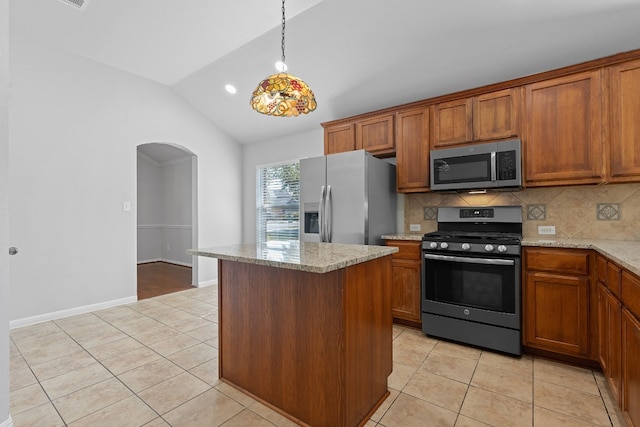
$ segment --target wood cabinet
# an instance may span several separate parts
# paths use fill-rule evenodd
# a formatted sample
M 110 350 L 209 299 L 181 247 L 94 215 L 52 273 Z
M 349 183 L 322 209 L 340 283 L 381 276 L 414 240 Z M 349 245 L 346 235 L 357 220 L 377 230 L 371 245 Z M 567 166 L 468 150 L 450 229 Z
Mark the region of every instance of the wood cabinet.
M 640 114 L 640 60 L 635 60 L 616 65 L 609 68 L 609 109 L 610 113 L 609 124 L 609 169 L 608 180 L 612 182 L 639 181 L 640 177 L 640 122 L 638 118 Z
M 441 148 L 446 146 L 472 142 L 476 142 L 506 138 L 518 135 L 518 88 L 512 88 L 484 94 L 473 97 L 435 104 L 433 108 L 433 129 L 432 148 Z
M 429 107 L 424 107 L 397 112 L 396 117 L 396 134 L 395 138 L 397 167 L 397 188 L 399 192 L 427 192 L 429 187 Z
M 525 85 L 524 142 L 525 186 L 542 186 L 599 183 L 603 179 L 602 130 L 601 71 L 595 70 L 552 79 Z
M 640 426 L 640 321 L 627 309 L 623 307 L 622 315 L 622 410 L 627 422 L 631 426 Z
M 393 155 L 395 152 L 394 117 L 393 113 L 379 115 L 366 117 L 358 120 L 345 122 L 341 121 L 328 123 L 323 123 L 324 133 L 325 154 L 331 154 L 362 149 L 375 155 L 383 157 Z
M 604 283 L 598 283 L 598 335 L 599 339 L 598 354 L 598 359 L 605 376 L 609 383 L 610 388 L 616 399 L 619 400 L 621 395 L 621 383 L 622 379 L 621 370 L 621 315 L 622 311 L 620 302 L 607 288 Z
M 472 99 L 468 98 L 436 104 L 433 108 L 433 129 L 432 148 L 440 148 L 457 144 L 465 143 L 473 140 L 472 107 Z
M 355 122 L 356 149 L 364 149 L 368 152 L 378 155 L 391 154 L 395 153 L 394 124 L 394 114 L 384 114 Z
M 419 326 L 421 323 L 421 241 L 410 241 L 388 240 L 385 245 L 399 247 L 399 252 L 393 254 L 392 263 L 392 273 L 393 277 L 392 292 L 392 314 L 394 318 L 406 321 L 413 326 Z
M 591 298 L 597 299 L 595 292 L 591 290 L 592 284 L 591 273 L 592 252 L 584 250 L 525 248 L 523 252 L 525 269 L 524 280 L 524 319 L 523 330 L 524 344 L 533 348 L 589 359 L 596 358 L 596 343 L 592 343 L 590 336 L 592 331 L 590 310 Z
M 324 143 L 325 147 L 324 150 L 325 154 L 331 154 L 356 150 L 355 133 L 355 127 L 353 123 L 346 123 L 348 124 L 343 124 L 327 126 L 324 129 Z

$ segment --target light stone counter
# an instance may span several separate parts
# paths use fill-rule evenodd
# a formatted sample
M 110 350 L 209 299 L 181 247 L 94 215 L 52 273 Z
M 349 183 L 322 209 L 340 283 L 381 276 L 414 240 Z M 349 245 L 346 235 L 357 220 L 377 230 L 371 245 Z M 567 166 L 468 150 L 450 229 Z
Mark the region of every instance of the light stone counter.
M 560 238 L 556 239 L 528 238 L 524 237 L 522 241 L 522 246 L 537 247 L 572 248 L 577 249 L 592 249 L 607 257 L 633 273 L 640 276 L 640 241 L 632 240 L 631 241 L 621 240 L 587 239 L 576 239 Z M 381 236 L 386 240 L 395 240 L 418 241 L 422 239 L 423 234 L 397 234 Z
M 292 241 L 284 242 L 260 244 L 246 244 L 187 250 L 189 254 L 216 258 L 220 259 L 316 273 L 325 273 L 393 254 L 399 250 L 395 247 L 347 244 L 319 243 Z
M 640 241 L 613 240 L 595 239 L 552 239 L 524 238 L 522 242 L 522 246 L 547 247 L 585 249 L 592 249 L 598 252 L 635 274 L 640 276 Z

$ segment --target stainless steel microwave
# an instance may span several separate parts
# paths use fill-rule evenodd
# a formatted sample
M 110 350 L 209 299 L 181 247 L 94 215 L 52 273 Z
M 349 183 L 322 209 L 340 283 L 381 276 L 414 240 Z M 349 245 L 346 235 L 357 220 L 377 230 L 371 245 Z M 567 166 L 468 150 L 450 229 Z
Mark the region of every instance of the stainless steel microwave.
M 448 148 L 430 151 L 430 187 L 432 191 L 475 190 L 505 188 L 520 188 L 522 184 L 521 139 L 512 139 L 503 141 L 470 145 L 462 147 Z

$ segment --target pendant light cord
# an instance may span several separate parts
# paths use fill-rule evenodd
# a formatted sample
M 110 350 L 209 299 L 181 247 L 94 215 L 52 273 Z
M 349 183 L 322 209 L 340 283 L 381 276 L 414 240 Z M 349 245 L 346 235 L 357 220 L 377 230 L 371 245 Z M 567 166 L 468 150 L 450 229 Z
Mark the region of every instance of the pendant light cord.
M 283 70 L 284 72 L 285 64 L 285 12 L 285 0 L 282 0 L 282 21 L 281 42 L 281 47 L 282 55 L 281 59 L 283 66 Z

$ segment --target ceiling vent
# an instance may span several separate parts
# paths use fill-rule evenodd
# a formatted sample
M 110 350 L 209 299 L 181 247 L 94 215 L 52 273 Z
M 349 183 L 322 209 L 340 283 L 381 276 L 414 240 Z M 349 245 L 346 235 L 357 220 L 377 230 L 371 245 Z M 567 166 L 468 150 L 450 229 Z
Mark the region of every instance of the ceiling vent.
M 74 7 L 75 8 L 82 11 L 82 10 L 86 9 L 87 5 L 89 2 L 89 0 L 60 0 L 61 2 Z

